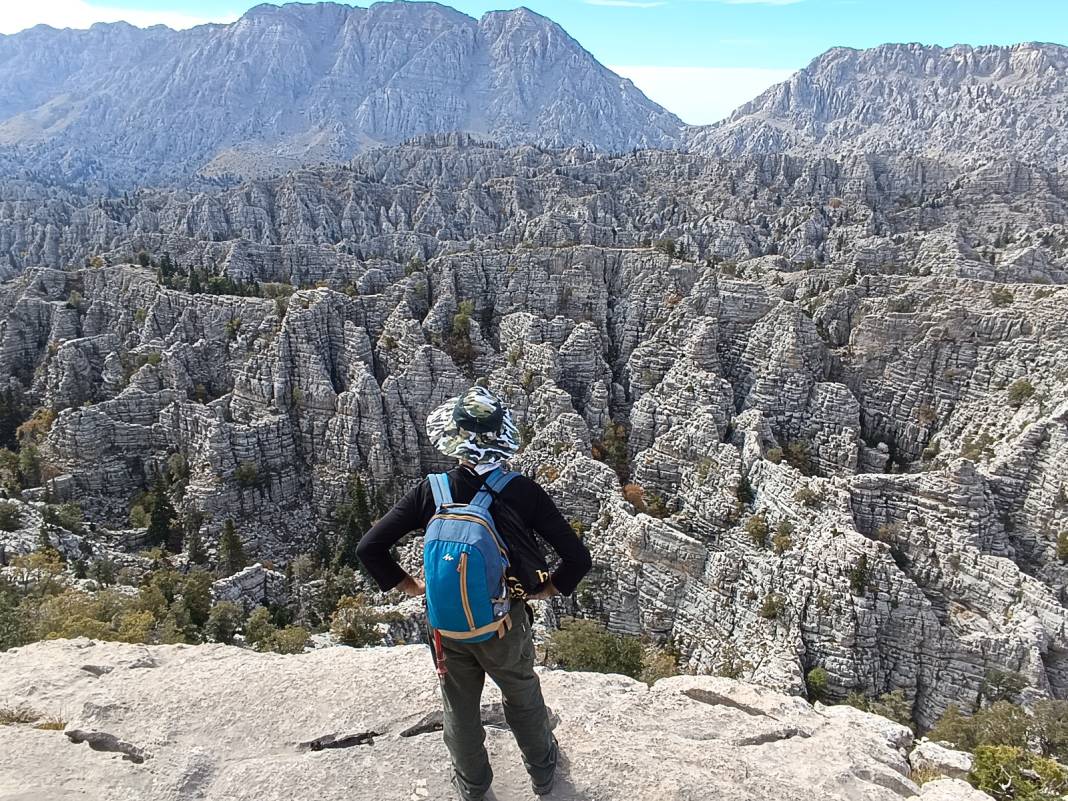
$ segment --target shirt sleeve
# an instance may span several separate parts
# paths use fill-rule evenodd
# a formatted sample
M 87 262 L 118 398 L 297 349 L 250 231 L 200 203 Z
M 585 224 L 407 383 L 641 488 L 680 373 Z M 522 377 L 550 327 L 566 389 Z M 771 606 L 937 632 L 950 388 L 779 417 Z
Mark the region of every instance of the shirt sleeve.
M 589 571 L 592 565 L 590 552 L 560 512 L 553 500 L 537 482 L 532 481 L 534 500 L 532 529 L 553 548 L 562 560 L 551 578 L 554 586 L 564 595 L 572 594 L 580 581 Z
M 362 536 L 357 548 L 357 555 L 371 577 L 383 591 L 391 590 L 404 579 L 406 574 L 390 553 L 390 549 L 409 533 L 425 526 L 433 511 L 433 504 L 428 482 L 424 480 L 410 490 L 380 519 Z M 428 496 L 430 496 L 430 513 L 426 510 Z

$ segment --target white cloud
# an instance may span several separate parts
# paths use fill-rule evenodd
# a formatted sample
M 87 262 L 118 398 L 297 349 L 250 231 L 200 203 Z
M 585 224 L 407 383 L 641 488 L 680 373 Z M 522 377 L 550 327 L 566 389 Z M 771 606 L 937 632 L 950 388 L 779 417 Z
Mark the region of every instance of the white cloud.
M 124 21 L 139 27 L 162 24 L 178 30 L 209 22 L 228 22 L 237 19 L 238 13 L 226 14 L 215 17 L 201 17 L 177 11 L 125 8 L 118 6 L 92 5 L 84 0 L 33 0 L 29 3 L 18 0 L 0 0 L 0 33 L 9 34 L 40 24 L 45 24 L 58 28 L 87 28 L 96 22 L 109 22 Z
M 610 65 L 609 69 L 630 80 L 650 98 L 678 116 L 685 122 L 691 124 L 709 124 L 725 118 L 738 107 L 751 100 L 771 86 L 788 78 L 795 70 L 783 69 L 726 67 L 682 67 L 627 65 Z

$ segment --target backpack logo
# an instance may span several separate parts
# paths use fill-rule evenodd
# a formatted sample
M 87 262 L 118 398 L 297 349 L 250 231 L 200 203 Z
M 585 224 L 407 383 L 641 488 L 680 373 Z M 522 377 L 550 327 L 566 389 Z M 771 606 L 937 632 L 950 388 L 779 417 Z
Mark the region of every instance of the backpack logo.
M 452 561 L 456 558 L 450 553 L 446 553 L 442 558 L 446 561 Z

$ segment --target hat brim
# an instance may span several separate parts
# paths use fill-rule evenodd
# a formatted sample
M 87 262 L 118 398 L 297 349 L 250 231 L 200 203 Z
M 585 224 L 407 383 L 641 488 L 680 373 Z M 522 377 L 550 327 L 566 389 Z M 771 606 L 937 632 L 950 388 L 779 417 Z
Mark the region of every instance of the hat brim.
M 519 433 L 510 410 L 505 410 L 498 431 L 483 433 L 472 432 L 462 428 L 454 419 L 454 410 L 460 398 L 456 396 L 447 400 L 433 411 L 427 418 L 426 431 L 432 445 L 440 452 L 447 456 L 477 464 L 510 459 L 519 449 Z

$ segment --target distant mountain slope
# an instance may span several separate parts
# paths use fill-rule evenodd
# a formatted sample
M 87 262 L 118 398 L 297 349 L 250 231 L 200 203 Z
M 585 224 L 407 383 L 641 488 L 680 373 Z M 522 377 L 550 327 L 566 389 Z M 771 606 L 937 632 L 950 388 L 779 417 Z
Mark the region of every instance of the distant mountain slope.
M 959 164 L 1002 156 L 1062 165 L 1068 160 L 1068 48 L 1059 45 L 1030 43 L 1006 47 L 933 47 L 914 44 L 890 44 L 866 50 L 836 48 L 826 52 L 788 80 L 773 87 L 717 125 L 690 129 L 690 148 L 703 153 L 732 156 L 744 153 L 836 153 L 851 152 L 924 154 Z
M 631 82 L 607 70 L 556 24 L 525 9 L 488 13 L 478 20 L 436 3 L 389 2 L 358 8 L 330 3 L 257 6 L 231 25 L 207 25 L 179 32 L 160 26 L 142 30 L 123 23 L 99 24 L 86 31 L 38 27 L 0 39 L 0 174 L 114 187 L 180 180 L 193 173 L 251 175 L 314 161 L 344 159 L 368 144 L 394 143 L 425 132 L 468 131 L 508 143 L 525 142 L 554 146 L 585 143 L 609 150 L 678 145 L 682 125 L 676 117 L 646 98 Z

